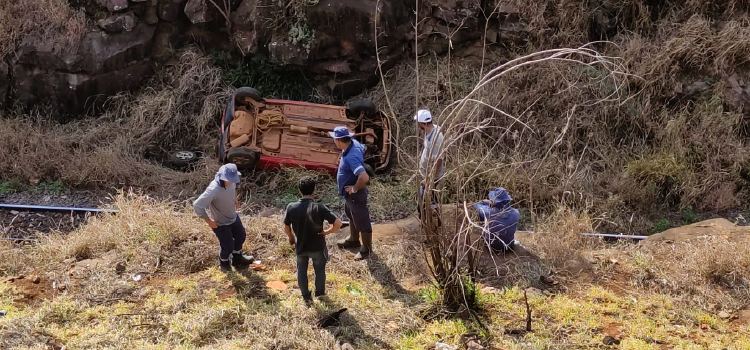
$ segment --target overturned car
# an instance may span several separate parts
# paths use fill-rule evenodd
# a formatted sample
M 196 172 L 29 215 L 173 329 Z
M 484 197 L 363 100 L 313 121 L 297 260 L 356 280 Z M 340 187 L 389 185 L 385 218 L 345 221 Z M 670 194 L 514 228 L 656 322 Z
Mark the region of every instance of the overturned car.
M 390 120 L 384 113 L 376 109 L 374 104 L 368 100 L 358 100 L 350 102 L 346 107 L 310 103 L 306 102 L 270 99 L 263 99 L 258 91 L 252 88 L 244 87 L 237 90 L 227 103 L 222 117 L 219 156 L 222 163 L 235 163 L 241 168 L 275 169 L 283 165 L 302 166 L 309 169 L 336 172 L 341 151 L 336 148 L 333 139 L 327 134 L 337 126 L 346 126 L 355 134 L 355 138 L 365 146 L 365 162 L 376 172 L 386 169 L 389 165 L 392 150 Z

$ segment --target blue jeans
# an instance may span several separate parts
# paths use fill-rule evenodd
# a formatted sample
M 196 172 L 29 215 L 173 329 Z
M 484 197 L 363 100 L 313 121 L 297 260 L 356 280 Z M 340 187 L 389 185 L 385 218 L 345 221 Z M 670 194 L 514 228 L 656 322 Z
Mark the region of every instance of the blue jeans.
M 219 241 L 220 245 L 220 258 L 224 260 L 229 259 L 230 254 L 234 251 L 241 251 L 246 238 L 246 232 L 238 215 L 235 222 L 229 225 L 219 226 L 213 230 Z
M 303 298 L 309 299 L 311 295 L 308 285 L 308 279 L 307 272 L 309 264 L 309 260 L 312 259 L 315 276 L 315 289 L 316 295 L 321 295 L 325 294 L 325 283 L 326 277 L 325 272 L 325 268 L 328 258 L 328 254 L 327 249 L 315 252 L 304 252 L 297 255 L 297 274 L 298 282 Z

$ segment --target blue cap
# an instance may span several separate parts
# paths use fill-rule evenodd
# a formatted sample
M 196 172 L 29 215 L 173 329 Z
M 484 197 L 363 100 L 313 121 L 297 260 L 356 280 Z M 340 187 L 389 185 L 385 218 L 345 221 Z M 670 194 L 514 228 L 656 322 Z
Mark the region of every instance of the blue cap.
M 499 187 L 493 190 L 488 193 L 488 199 L 492 202 L 494 206 L 498 207 L 503 206 L 509 203 L 512 199 L 507 190 L 502 187 Z
M 231 162 L 220 167 L 217 173 L 216 178 L 219 180 L 230 182 L 235 184 L 240 182 L 240 177 L 241 173 L 237 170 L 237 166 Z
M 335 139 L 338 139 L 348 137 L 354 137 L 355 135 L 354 133 L 350 133 L 350 132 L 346 126 L 337 126 L 339 127 L 335 127 L 333 132 L 329 132 L 329 135 Z

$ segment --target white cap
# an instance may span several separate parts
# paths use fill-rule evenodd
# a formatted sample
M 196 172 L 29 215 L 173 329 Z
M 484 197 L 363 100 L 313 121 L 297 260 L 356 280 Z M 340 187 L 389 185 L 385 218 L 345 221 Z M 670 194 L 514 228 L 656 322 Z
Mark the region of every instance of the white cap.
M 415 120 L 420 123 L 431 123 L 432 121 L 432 116 L 430 112 L 430 111 L 423 109 L 417 112 L 414 116 L 414 120 Z

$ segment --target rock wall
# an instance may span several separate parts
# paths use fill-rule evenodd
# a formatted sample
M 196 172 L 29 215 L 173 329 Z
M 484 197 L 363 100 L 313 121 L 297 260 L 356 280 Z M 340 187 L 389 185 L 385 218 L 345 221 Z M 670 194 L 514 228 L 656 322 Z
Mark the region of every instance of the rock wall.
M 47 106 L 63 115 L 80 113 L 96 106 L 108 96 L 137 87 L 178 49 L 188 43 L 195 42 L 207 49 L 239 50 L 246 55 L 261 55 L 278 64 L 302 67 L 314 75 L 319 84 L 327 87 L 334 96 L 344 98 L 355 95 L 378 82 L 378 64 L 375 53 L 379 49 L 381 64 L 384 71 L 394 66 L 406 53 L 414 50 L 414 3 L 394 0 L 292 0 L 283 8 L 274 0 L 242 0 L 214 1 L 221 6 L 228 4 L 228 8 L 217 9 L 210 0 L 72 0 L 71 5 L 85 12 L 93 20 L 84 39 L 77 45 L 46 44 L 22 45 L 0 63 L 0 106 L 16 101 L 29 106 Z M 481 39 L 485 32 L 484 8 L 489 1 L 471 0 L 424 0 L 420 8 L 420 44 L 416 49 L 420 54 L 432 51 L 439 53 L 465 46 L 464 54 L 472 54 L 472 43 L 480 42 L 474 49 L 481 48 Z M 513 7 L 507 6 L 498 13 L 494 13 L 487 34 L 490 42 L 524 40 L 525 28 Z

